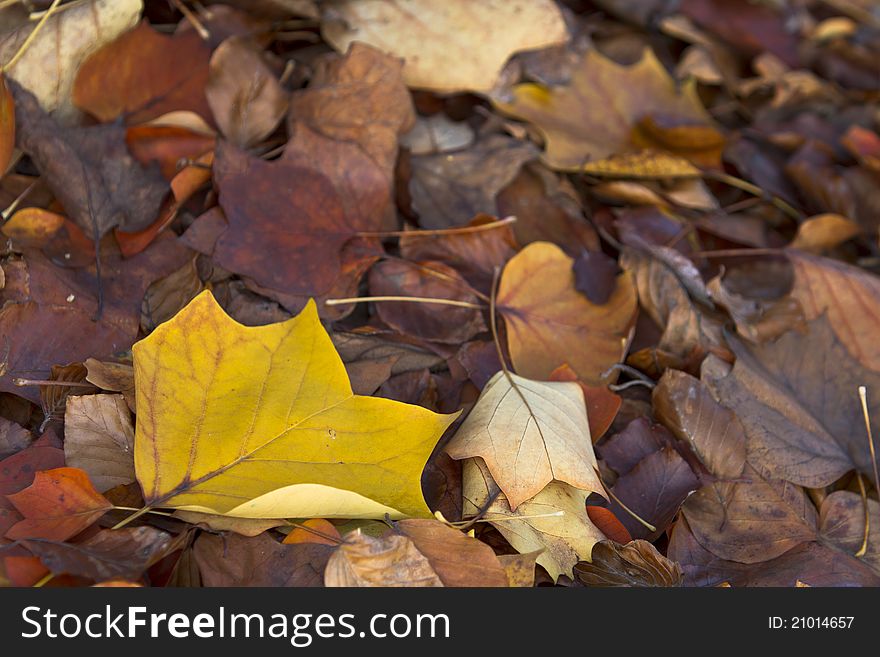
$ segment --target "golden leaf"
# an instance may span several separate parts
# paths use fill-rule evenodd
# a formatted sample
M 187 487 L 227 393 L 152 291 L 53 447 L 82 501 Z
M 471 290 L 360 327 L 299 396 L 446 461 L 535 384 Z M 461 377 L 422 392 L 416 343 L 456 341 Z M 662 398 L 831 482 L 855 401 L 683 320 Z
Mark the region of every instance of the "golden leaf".
M 133 347 L 138 415 L 135 443 L 135 470 L 148 507 L 167 507 L 249 518 L 322 517 L 371 518 L 413 516 L 431 517 L 420 488 L 421 471 L 438 439 L 457 415 L 439 415 L 421 407 L 384 399 L 354 395 L 342 362 L 318 318 L 313 300 L 299 315 L 284 322 L 260 327 L 243 327 L 225 314 L 209 292 L 202 292 L 176 316 Z

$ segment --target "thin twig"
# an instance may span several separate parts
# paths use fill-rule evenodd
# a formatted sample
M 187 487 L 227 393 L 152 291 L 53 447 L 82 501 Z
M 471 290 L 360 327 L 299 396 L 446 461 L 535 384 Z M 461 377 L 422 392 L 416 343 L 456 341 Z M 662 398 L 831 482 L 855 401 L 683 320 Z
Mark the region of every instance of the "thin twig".
M 34 28 L 22 44 L 19 49 L 8 63 L 0 67 L 0 73 L 8 70 L 15 66 L 33 42 L 37 35 L 48 20 L 56 10 L 62 0 L 53 0 L 52 5 L 48 8 Z
M 143 507 L 137 511 L 127 517 L 115 525 L 110 529 L 115 530 L 122 528 L 142 515 L 152 512 L 152 507 Z
M 867 494 L 861 474 L 862 473 L 856 472 L 856 477 L 859 485 L 864 511 L 864 525 L 863 540 L 859 549 L 854 555 L 855 557 L 860 558 L 866 554 L 868 546 L 870 531 L 870 518 Z
M 210 37 L 210 33 L 201 22 L 197 16 L 180 0 L 170 0 L 171 2 L 192 26 L 201 38 L 207 41 Z
M 657 528 L 643 519 L 621 501 L 606 484 L 602 480 L 600 475 L 598 469 L 594 469 L 604 489 L 611 498 L 614 501 L 633 518 L 652 532 L 656 531 Z
M 361 232 L 355 234 L 360 237 L 404 237 L 443 236 L 474 233 L 492 230 L 515 223 L 518 219 L 514 216 L 510 216 L 494 222 L 472 226 L 457 227 L 441 229 L 387 231 Z
M 324 300 L 325 305 L 341 305 L 351 303 L 351 304 L 369 302 L 383 302 L 394 301 L 428 303 L 478 309 L 484 309 L 482 305 L 463 301 L 425 297 L 391 296 L 370 296 L 366 297 L 360 297 L 333 299 Z
M 13 384 L 20 387 L 29 386 L 48 386 L 71 387 L 96 388 L 96 386 L 90 383 L 80 382 L 73 382 L 54 380 L 39 380 L 23 378 L 13 378 L 12 380 Z
M 756 185 L 740 178 L 718 171 L 711 171 L 707 170 L 702 172 L 703 177 L 723 183 L 741 190 L 763 199 L 767 200 L 778 209 L 799 222 L 805 218 L 802 213 L 778 196 L 768 193 Z
M 867 390 L 865 386 L 859 386 L 858 390 L 867 434 L 869 452 L 873 470 L 875 490 L 878 495 L 880 495 L 880 474 L 878 474 L 878 467 L 868 407 L 867 400 Z
M 22 193 L 18 195 L 8 207 L 0 213 L 0 218 L 2 218 L 4 223 L 9 220 L 20 204 L 26 198 L 39 182 L 39 178 L 35 178 Z

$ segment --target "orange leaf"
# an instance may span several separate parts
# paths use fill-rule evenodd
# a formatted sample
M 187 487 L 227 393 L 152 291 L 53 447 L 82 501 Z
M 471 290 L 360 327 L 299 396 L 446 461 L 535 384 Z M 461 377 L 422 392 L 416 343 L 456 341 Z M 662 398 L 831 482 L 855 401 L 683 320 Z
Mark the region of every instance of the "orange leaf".
M 586 508 L 590 521 L 607 537 L 612 540 L 623 545 L 627 544 L 633 540 L 628 530 L 609 509 L 599 506 L 587 505 Z
M 13 586 L 20 587 L 31 587 L 50 572 L 42 563 L 38 557 L 30 556 L 9 556 L 4 558 L 4 567 L 8 580 Z
M 334 525 L 326 519 L 318 518 L 311 518 L 303 521 L 300 526 L 295 527 L 290 531 L 282 542 L 286 544 L 313 543 L 330 545 L 336 547 L 342 542 L 341 535 Z M 335 538 L 340 540 L 333 540 Z
M 204 93 L 211 49 L 194 30 L 181 32 L 167 36 L 156 31 L 145 21 L 91 55 L 78 70 L 72 94 L 74 104 L 104 122 L 112 121 L 122 115 L 128 124 L 138 124 L 176 110 L 192 110 L 210 122 L 213 118 Z
M 6 537 L 13 540 L 38 538 L 56 541 L 64 541 L 91 525 L 114 506 L 94 489 L 85 472 L 77 468 L 63 467 L 36 473 L 33 482 L 28 488 L 6 497 L 25 518 L 6 531 Z
M 11 160 L 15 144 L 15 108 L 13 98 L 7 86 L 2 72 L 0 72 L 0 174 L 4 173 Z
M 216 141 L 214 136 L 196 132 L 180 126 L 156 125 L 141 125 L 128 128 L 126 134 L 126 143 L 133 157 L 146 166 L 154 161 L 158 162 L 166 179 L 171 180 L 177 176 L 179 171 L 177 164 L 181 159 L 194 158 L 214 148 Z
M 65 222 L 65 216 L 50 211 L 35 207 L 28 207 L 17 211 L 0 229 L 4 235 L 13 239 L 17 245 L 36 248 L 40 248 L 47 244 L 52 237 L 61 229 Z

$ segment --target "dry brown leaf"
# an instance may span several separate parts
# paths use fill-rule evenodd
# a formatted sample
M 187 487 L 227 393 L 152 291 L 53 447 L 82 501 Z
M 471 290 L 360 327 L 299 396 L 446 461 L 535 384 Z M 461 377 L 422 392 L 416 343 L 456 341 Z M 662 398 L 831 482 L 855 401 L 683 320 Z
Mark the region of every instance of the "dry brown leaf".
M 0 416 L 0 460 L 19 452 L 25 448 L 32 442 L 33 438 L 32 433 L 20 425 L 4 417 Z
M 508 580 L 508 586 L 512 588 L 530 588 L 534 586 L 535 580 L 535 575 L 536 559 L 543 551 L 543 549 L 523 554 L 499 555 L 498 559 L 504 568 L 506 572 Z
M 83 363 L 87 369 L 86 380 L 104 390 L 121 393 L 131 411 L 136 413 L 135 399 L 134 376 L 132 365 L 123 363 L 105 362 L 92 358 L 88 358 Z
M 438 520 L 408 519 L 399 521 L 396 525 L 397 530 L 412 541 L 415 546 L 427 559 L 445 587 L 507 587 L 507 573 L 491 548 L 487 545 Z
M 425 555 L 420 552 L 409 538 L 398 534 L 389 534 L 378 539 L 357 531 L 346 535 L 346 541 L 333 552 L 327 564 L 324 575 L 325 587 L 444 587 L 443 583 Z
M 19 60 L 8 72 L 9 77 L 16 80 L 35 95 L 43 109 L 66 123 L 74 122 L 79 115 L 72 103 L 71 96 L 76 73 L 88 56 L 137 24 L 143 7 L 142 0 L 88 0 L 50 17 Z M 0 38 L 0 64 L 6 64 L 19 49 L 34 28 L 34 23 L 30 22 Z
M 512 102 L 496 102 L 496 106 L 503 111 L 534 124 L 545 139 L 545 161 L 554 169 L 578 171 L 588 164 L 593 169 L 621 174 L 628 170 L 643 177 L 694 175 L 694 170 L 681 160 L 701 160 L 714 154 L 715 160 L 724 139 L 711 125 L 711 120 L 699 100 L 694 82 L 687 82 L 680 91 L 651 50 L 647 50 L 640 61 L 632 66 L 622 66 L 590 49 L 574 73 L 569 86 L 551 89 L 535 83 L 514 86 Z M 656 161 L 647 156 L 638 156 L 630 163 L 626 158 L 603 162 L 609 157 L 641 152 L 645 150 L 665 151 Z M 671 125 L 660 124 L 661 119 Z
M 793 587 L 800 580 L 815 586 L 841 586 L 875 587 L 880 585 L 880 576 L 866 564 L 832 547 L 816 542 L 802 543 L 774 559 L 754 564 L 746 564 L 722 559 L 700 545 L 682 517 L 673 530 L 668 552 L 668 556 L 682 565 L 685 586 L 718 586 L 725 582 L 736 587 L 782 586 Z
M 133 452 L 134 438 L 134 428 L 129 409 L 121 395 L 97 394 L 68 397 L 64 417 L 64 429 L 65 433 L 64 448 L 67 465 L 80 468 L 85 471 L 98 491 L 103 492 L 116 486 L 132 483 L 135 479 Z
M 499 371 L 487 384 L 474 407 L 445 449 L 453 459 L 482 458 L 513 509 L 536 495 L 554 480 L 567 483 L 583 491 L 600 493 L 604 490 L 598 478 L 583 394 L 579 384 L 572 382 L 542 382 Z
M 859 224 L 847 218 L 837 214 L 821 214 L 810 218 L 799 225 L 794 239 L 789 247 L 818 254 L 831 249 L 855 237 L 861 233 L 861 228 Z
M 792 296 L 800 302 L 807 319 L 812 320 L 826 312 L 831 326 L 840 341 L 856 360 L 872 370 L 880 372 L 880 342 L 875 337 L 875 329 L 880 323 L 880 278 L 861 269 L 833 260 L 803 253 L 788 252 L 795 271 L 795 279 Z
M 211 57 L 205 93 L 215 119 L 224 136 L 239 147 L 247 148 L 260 142 L 272 133 L 284 117 L 288 108 L 288 97 L 265 60 L 263 51 L 256 42 L 245 37 L 233 36 L 226 40 L 216 49 Z
M 448 344 L 459 344 L 487 330 L 480 307 L 454 307 L 438 304 L 389 301 L 376 303 L 376 315 L 384 322 L 402 334 L 422 340 L 435 341 Z M 386 260 L 375 265 L 370 271 L 369 280 L 370 294 L 380 296 L 408 296 L 454 300 L 479 306 L 479 300 L 472 289 L 456 270 L 442 263 L 431 261 L 412 263 L 401 260 Z
M 774 342 L 758 346 L 749 346 L 730 335 L 727 341 L 736 355 L 736 362 L 731 372 L 715 359 L 703 365 L 702 377 L 719 401 L 736 412 L 746 432 L 750 462 L 768 469 L 774 476 L 803 486 L 818 487 L 829 485 L 850 470 L 857 469 L 871 478 L 874 471 L 857 390 L 862 384 L 872 391 L 880 391 L 880 375 L 852 358 L 835 335 L 827 318 L 823 316 L 809 323 L 806 335 L 792 330 Z M 874 394 L 868 396 L 868 409 L 873 418 L 880 412 L 880 395 Z
M 195 257 L 185 265 L 171 274 L 152 283 L 146 290 L 143 301 L 141 315 L 141 327 L 147 335 L 160 324 L 170 319 L 202 291 L 204 286 L 199 276 Z
M 440 4 L 429 0 L 344 0 L 326 8 L 321 33 L 331 45 L 343 53 L 354 40 L 363 41 L 406 60 L 404 75 L 408 86 L 446 93 L 466 91 L 486 92 L 492 89 L 507 59 L 516 51 L 536 49 L 562 43 L 569 37 L 558 6 L 548 0 L 482 0 L 478 3 L 461 0 L 447 0 Z
M 803 542 L 814 540 L 817 534 L 818 513 L 802 487 L 771 477 L 765 468 L 748 464 L 742 474 L 743 483 L 719 483 L 711 487 L 704 487 L 689 497 L 683 507 L 683 512 L 698 542 L 720 558 L 745 563 L 755 563 L 775 558 Z
M 478 230 L 470 232 L 448 233 L 425 233 L 416 230 L 410 231 L 399 239 L 400 254 L 405 258 L 412 261 L 437 260 L 457 270 L 464 279 L 478 290 L 488 294 L 493 277 L 495 267 L 501 267 L 515 254 L 517 246 L 511 226 L 497 226 L 498 222 L 495 218 L 487 215 L 478 215 L 467 226 Z
M 323 572 L 332 550 L 329 546 L 313 544 L 283 545 L 266 534 L 251 537 L 241 536 L 235 533 L 222 536 L 205 532 L 200 535 L 193 546 L 193 555 L 199 568 L 204 585 L 210 587 L 250 586 L 255 587 L 319 587 L 323 585 Z
M 546 379 L 560 365 L 568 363 L 582 381 L 590 385 L 600 385 L 606 383 L 601 374 L 620 361 L 626 352 L 637 311 L 636 291 L 629 274 L 618 275 L 616 288 L 607 303 L 600 305 L 593 304 L 575 288 L 574 261 L 555 245 L 536 241 L 525 248 L 508 262 L 503 271 L 498 291 L 497 310 L 504 317 L 511 360 L 518 374 L 533 379 Z
M 608 541 L 601 541 L 593 547 L 591 563 L 579 563 L 574 570 L 575 577 L 584 585 L 598 587 L 676 587 L 682 584 L 682 573 L 679 565 L 660 554 L 652 543 L 642 540 L 635 540 L 623 545 Z
M 688 374 L 677 370 L 667 369 L 652 392 L 652 399 L 655 415 L 678 439 L 686 442 L 711 474 L 722 479 L 732 479 L 740 476 L 745 465 L 746 455 L 746 439 L 741 425 L 733 412 L 717 403 L 702 382 Z
M 492 215 L 496 213 L 496 194 L 515 178 L 523 164 L 536 157 L 536 151 L 531 144 L 501 135 L 489 135 L 466 150 L 411 157 L 412 170 L 409 188 L 413 208 L 418 215 L 421 228 L 438 229 L 462 226 L 474 216 L 481 213 Z
M 680 360 L 679 365 L 686 365 L 690 359 L 699 363 L 705 353 L 716 345 L 722 343 L 721 333 L 722 321 L 703 307 L 698 306 L 691 300 L 683 283 L 669 266 L 647 252 L 634 249 L 625 249 L 619 264 L 631 275 L 638 292 L 639 306 L 663 332 L 651 361 L 663 365 L 662 354 L 669 354 Z

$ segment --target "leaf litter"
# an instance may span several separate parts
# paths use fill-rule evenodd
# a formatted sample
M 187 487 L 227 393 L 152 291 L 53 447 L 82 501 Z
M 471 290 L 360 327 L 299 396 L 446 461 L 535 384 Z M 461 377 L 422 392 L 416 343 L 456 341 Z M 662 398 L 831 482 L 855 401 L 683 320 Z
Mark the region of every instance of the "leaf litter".
M 880 408 L 880 364 L 874 332 L 880 312 L 878 221 L 877 19 L 844 3 L 716 1 L 671 3 L 587 2 L 342 1 L 311 7 L 302 31 L 279 32 L 277 20 L 304 10 L 297 4 L 88 0 L 56 3 L 34 21 L 9 19 L 0 34 L 0 585 L 275 586 L 880 586 L 880 479 L 873 430 Z

